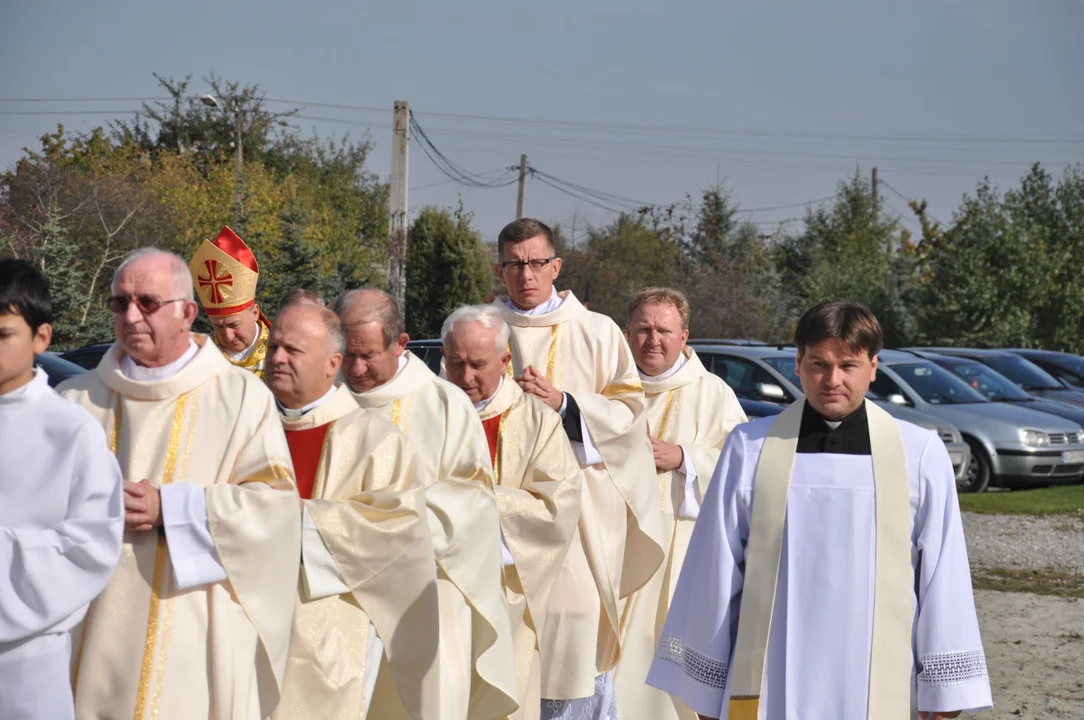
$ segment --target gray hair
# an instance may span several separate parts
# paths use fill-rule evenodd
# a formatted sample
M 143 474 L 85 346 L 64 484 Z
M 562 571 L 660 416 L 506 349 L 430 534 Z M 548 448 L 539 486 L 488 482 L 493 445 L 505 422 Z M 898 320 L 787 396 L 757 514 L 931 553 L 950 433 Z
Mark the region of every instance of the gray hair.
M 126 256 L 114 273 L 111 286 L 112 292 L 116 292 L 118 281 L 123 272 L 132 264 L 138 260 L 145 258 L 160 257 L 168 263 L 170 272 L 172 295 L 176 298 L 195 302 L 195 297 L 192 279 L 188 265 L 184 259 L 174 253 L 157 248 L 148 247 L 138 249 Z
M 402 315 L 394 300 L 384 291 L 372 288 L 361 288 L 345 292 L 336 299 L 331 308 L 341 320 L 343 325 L 347 325 L 346 314 L 356 305 L 361 305 L 361 317 L 352 319 L 354 323 L 363 323 L 376 322 L 380 324 L 386 349 L 391 347 L 405 331 Z
M 285 313 L 296 311 L 307 312 L 310 308 L 317 313 L 327 335 L 329 349 L 333 352 L 344 353 L 346 344 L 344 331 L 339 316 L 326 307 L 310 303 L 294 303 L 283 308 L 272 323 L 273 327 Z
M 508 347 L 510 335 L 510 329 L 501 316 L 500 312 L 494 305 L 470 305 L 460 307 L 453 311 L 443 323 L 441 334 L 442 342 L 446 343 L 449 335 L 453 332 L 456 325 L 460 323 L 471 323 L 479 325 L 495 333 L 495 349 L 498 354 L 503 353 Z

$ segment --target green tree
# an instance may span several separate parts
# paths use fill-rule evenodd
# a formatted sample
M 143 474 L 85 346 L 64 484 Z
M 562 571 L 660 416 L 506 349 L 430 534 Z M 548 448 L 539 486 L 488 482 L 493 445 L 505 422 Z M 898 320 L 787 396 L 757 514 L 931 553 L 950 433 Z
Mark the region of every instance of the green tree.
M 460 204 L 455 211 L 430 206 L 423 208 L 411 226 L 407 258 L 406 324 L 408 333 L 415 338 L 438 338 L 444 319 L 460 305 L 482 303 L 491 291 L 491 272 L 490 263 L 479 234 L 471 225 L 471 217 Z

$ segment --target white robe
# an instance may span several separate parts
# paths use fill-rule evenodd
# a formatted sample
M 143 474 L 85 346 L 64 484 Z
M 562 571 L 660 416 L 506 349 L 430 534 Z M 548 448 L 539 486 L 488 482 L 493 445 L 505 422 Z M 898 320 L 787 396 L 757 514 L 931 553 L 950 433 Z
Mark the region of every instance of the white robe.
M 774 613 L 769 638 L 760 713 L 761 720 L 807 720 L 866 717 L 873 612 L 875 508 L 871 457 L 864 455 L 798 453 L 795 457 Z M 774 417 L 736 427 L 728 439 L 702 506 L 647 683 L 676 695 L 693 710 L 708 717 L 725 718 L 729 696 L 727 680 L 737 630 L 755 473 L 760 451 Z M 975 609 L 953 471 L 945 447 L 935 433 L 898 420 L 908 464 L 912 526 L 912 564 L 915 588 L 912 642 L 917 683 L 913 692 L 919 710 L 980 709 L 993 704 Z
M 40 718 L 59 720 L 75 717 L 69 678 L 71 630 L 81 621 L 90 602 L 105 588 L 121 554 L 124 512 L 120 468 L 107 446 L 104 431 L 89 413 L 60 397 L 49 387 L 47 375 L 38 368 L 30 384 L 0 397 L 0 536 L 0 661 L 0 719 L 13 720 Z

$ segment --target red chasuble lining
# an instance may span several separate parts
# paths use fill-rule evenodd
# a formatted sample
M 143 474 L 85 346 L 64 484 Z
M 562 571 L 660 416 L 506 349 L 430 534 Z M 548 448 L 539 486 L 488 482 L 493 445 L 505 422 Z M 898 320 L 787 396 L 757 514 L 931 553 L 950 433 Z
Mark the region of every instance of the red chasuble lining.
M 290 450 L 295 472 L 295 476 L 299 493 L 303 499 L 311 499 L 314 486 L 315 478 L 327 433 L 332 423 L 328 423 L 317 427 L 304 430 L 288 430 L 285 434 Z
M 501 415 L 497 415 L 481 422 L 483 423 L 487 440 L 491 462 L 495 467 L 496 461 L 496 452 L 499 434 Z

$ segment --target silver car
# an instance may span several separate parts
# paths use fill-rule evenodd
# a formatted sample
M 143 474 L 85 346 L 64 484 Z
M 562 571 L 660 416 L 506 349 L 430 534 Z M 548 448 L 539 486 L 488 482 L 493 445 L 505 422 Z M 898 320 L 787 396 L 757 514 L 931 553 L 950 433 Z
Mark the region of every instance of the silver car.
M 880 354 L 877 377 L 869 391 L 880 399 L 909 407 L 956 425 L 972 449 L 971 464 L 964 490 L 981 493 L 991 482 L 1002 486 L 1045 485 L 1055 481 L 1077 481 L 1084 473 L 1084 431 L 1079 424 L 1060 417 L 1008 404 L 992 402 L 954 374 L 930 361 L 910 352 L 886 350 Z
M 796 372 L 796 348 L 780 346 L 733 346 L 711 345 L 690 341 L 705 367 L 726 381 L 740 398 L 784 405 L 788 405 L 803 395 Z M 937 432 L 946 445 L 955 472 L 958 486 L 965 482 L 970 464 L 970 448 L 957 428 L 950 423 L 899 405 L 871 398 L 894 417 Z

